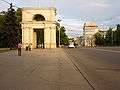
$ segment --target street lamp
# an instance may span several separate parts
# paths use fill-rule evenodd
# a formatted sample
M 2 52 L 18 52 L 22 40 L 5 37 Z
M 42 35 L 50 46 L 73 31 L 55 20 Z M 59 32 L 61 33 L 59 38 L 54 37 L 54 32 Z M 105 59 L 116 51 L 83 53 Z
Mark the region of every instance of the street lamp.
M 59 26 L 59 47 L 61 47 L 60 44 L 60 23 Z M 59 18 L 58 20 L 59 24 L 61 21 Z

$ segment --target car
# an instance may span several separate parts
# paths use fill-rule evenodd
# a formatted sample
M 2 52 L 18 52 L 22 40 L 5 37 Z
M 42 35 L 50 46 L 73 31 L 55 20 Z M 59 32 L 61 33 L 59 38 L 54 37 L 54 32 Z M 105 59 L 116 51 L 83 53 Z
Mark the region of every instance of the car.
M 74 48 L 76 47 L 72 44 L 71 44 L 67 47 L 70 48 Z

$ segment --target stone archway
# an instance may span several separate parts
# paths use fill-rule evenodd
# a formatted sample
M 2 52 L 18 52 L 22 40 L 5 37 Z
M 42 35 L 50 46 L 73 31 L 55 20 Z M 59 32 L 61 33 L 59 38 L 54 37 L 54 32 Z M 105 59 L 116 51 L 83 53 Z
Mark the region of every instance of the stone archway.
M 43 37 L 44 41 L 39 41 L 40 43 L 43 42 L 44 46 L 44 48 L 56 48 L 56 20 L 55 22 L 56 18 L 56 9 L 54 8 L 23 8 L 22 11 L 22 40 L 23 48 L 25 48 L 27 44 L 32 44 L 32 48 L 36 48 L 38 43 L 38 38 L 37 33 L 41 31 L 38 30 L 43 30 L 44 33 L 42 33 L 44 37 L 44 39 Z

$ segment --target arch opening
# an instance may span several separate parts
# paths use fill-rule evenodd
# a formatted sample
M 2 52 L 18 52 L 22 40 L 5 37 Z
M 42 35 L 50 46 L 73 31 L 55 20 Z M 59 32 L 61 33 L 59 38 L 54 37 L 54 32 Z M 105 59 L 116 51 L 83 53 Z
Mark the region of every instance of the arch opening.
M 36 14 L 35 16 L 34 14 L 33 20 L 38 21 L 45 21 L 45 17 L 44 16 L 40 14 Z

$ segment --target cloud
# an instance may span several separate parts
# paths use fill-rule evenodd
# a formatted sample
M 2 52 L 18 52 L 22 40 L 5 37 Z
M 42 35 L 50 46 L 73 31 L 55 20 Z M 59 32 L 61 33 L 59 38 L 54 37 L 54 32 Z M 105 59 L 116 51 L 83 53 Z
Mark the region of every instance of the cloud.
M 104 8 L 109 7 L 109 4 L 103 3 L 94 2 L 88 5 L 87 6 L 91 7 L 100 8 Z
M 56 5 L 54 6 L 57 8 L 58 18 L 62 20 L 62 25 L 64 25 L 68 30 L 68 32 L 70 28 L 71 29 L 73 30 L 69 32 L 71 33 L 72 32 L 77 33 L 81 33 L 82 31 L 82 27 L 84 22 L 90 21 L 94 21 L 93 20 L 99 23 L 100 24 L 108 25 L 109 24 L 120 23 L 120 19 L 116 18 L 113 18 L 114 17 L 114 16 L 119 14 L 120 10 L 119 7 L 120 9 L 119 3 L 120 5 L 120 0 L 18 0 L 6 0 L 10 2 L 11 2 L 16 5 L 20 7 L 38 7 L 47 6 L 47 7 Z M 3 10 L 9 7 L 9 5 L 5 3 L 1 3 L 1 0 L 0 2 L 0 10 Z M 110 20 L 109 18 L 111 18 L 111 17 L 114 19 Z M 107 18 L 109 19 L 108 21 Z
M 83 23 L 85 22 L 77 19 L 63 19 L 61 22 L 61 26 L 64 26 L 66 29 L 66 34 L 70 37 L 77 37 L 82 35 L 83 31 Z

